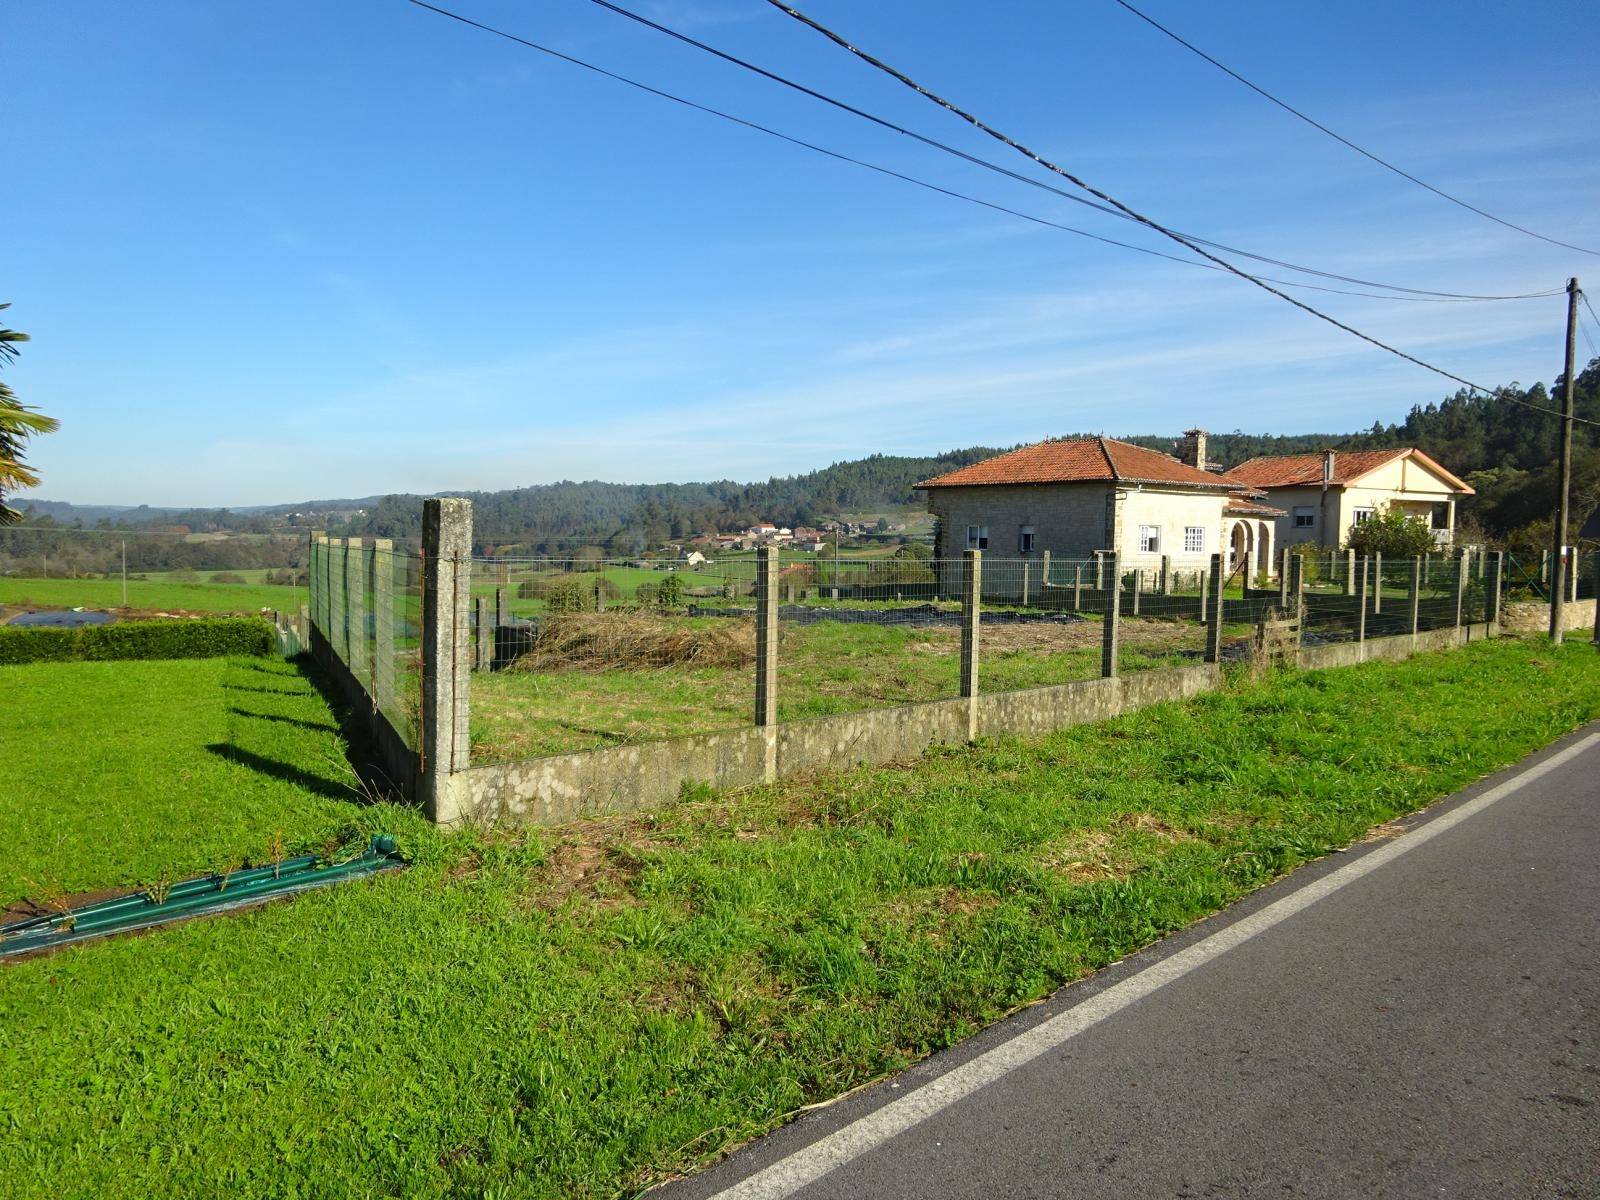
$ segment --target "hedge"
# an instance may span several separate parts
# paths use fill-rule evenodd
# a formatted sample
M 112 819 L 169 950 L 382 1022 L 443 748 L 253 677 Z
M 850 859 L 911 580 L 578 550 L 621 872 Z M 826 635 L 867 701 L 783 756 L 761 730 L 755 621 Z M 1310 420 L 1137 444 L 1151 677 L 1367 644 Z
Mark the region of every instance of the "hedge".
M 198 658 L 234 655 L 265 656 L 276 653 L 276 638 L 270 623 L 255 617 L 135 621 L 71 628 L 0 627 L 0 665 L 58 661 Z

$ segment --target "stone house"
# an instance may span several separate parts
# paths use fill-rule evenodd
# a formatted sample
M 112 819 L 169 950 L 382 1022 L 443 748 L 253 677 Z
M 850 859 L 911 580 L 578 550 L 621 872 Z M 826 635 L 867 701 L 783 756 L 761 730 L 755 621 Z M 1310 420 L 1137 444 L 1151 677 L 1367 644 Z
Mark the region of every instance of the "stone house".
M 1159 452 L 1107 437 L 1044 441 L 918 483 L 938 521 L 937 558 L 958 557 L 965 549 L 979 549 L 996 558 L 1037 558 L 1048 550 L 1057 561 L 1090 559 L 1096 551 L 1116 550 L 1127 567 L 1158 572 L 1165 557 L 1173 571 L 1206 568 L 1213 553 L 1224 552 L 1231 568 L 1239 562 L 1232 552 L 1237 527 L 1249 526 L 1250 536 L 1238 542 L 1252 572 L 1271 569 L 1274 521 L 1281 515 L 1239 482 Z M 1204 461 L 1204 434 L 1191 441 L 1195 461 Z
M 1319 453 L 1254 458 L 1225 473 L 1224 478 L 1264 494 L 1272 506 L 1282 511 L 1276 519 L 1277 542 L 1285 546 L 1308 542 L 1332 549 L 1342 545 L 1352 530 L 1381 507 L 1395 506 L 1429 525 L 1437 545 L 1448 547 L 1453 543 L 1457 500 L 1475 494 L 1472 488 L 1417 448 Z

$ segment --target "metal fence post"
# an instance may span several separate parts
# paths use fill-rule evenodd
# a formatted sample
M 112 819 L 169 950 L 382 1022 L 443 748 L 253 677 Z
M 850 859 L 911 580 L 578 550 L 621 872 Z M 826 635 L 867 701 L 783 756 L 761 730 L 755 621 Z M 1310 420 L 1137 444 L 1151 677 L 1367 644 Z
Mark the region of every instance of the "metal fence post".
M 421 736 L 424 803 L 429 816 L 437 823 L 455 822 L 465 813 L 451 778 L 469 766 L 470 606 L 472 506 L 465 498 L 431 498 L 424 500 L 423 525 L 424 586 Z
M 379 711 L 389 713 L 395 711 L 395 667 L 392 540 L 388 539 L 374 539 L 372 555 L 374 650 L 372 669 L 373 700 Z
M 347 664 L 357 681 L 363 681 L 368 668 L 366 638 L 366 561 L 361 538 L 348 538 L 345 543 L 344 575 L 347 612 L 346 626 L 348 649 Z
M 777 686 L 779 619 L 778 573 L 777 550 L 769 544 L 757 548 L 756 577 L 756 689 L 755 724 L 766 733 L 764 777 L 767 782 L 775 782 L 777 775 Z
M 1108 593 L 1104 609 L 1102 651 L 1102 678 L 1114 678 L 1118 674 L 1120 597 L 1120 587 L 1113 587 Z M 1120 557 L 1115 551 L 1110 554 L 1113 580 L 1120 571 Z
M 966 550 L 964 554 L 963 570 L 960 681 L 960 694 L 966 701 L 967 741 L 975 740 L 978 735 L 978 719 L 980 615 L 982 588 L 982 550 Z
M 1408 626 L 1410 634 L 1414 636 L 1419 632 L 1420 612 L 1420 598 L 1426 563 L 1426 556 L 1412 559 L 1412 566 L 1408 602 L 1409 613 Z
M 1220 662 L 1222 616 L 1224 604 L 1222 579 L 1223 563 L 1221 554 L 1212 554 L 1209 574 L 1209 611 L 1207 617 L 1207 628 L 1205 661 L 1209 663 Z

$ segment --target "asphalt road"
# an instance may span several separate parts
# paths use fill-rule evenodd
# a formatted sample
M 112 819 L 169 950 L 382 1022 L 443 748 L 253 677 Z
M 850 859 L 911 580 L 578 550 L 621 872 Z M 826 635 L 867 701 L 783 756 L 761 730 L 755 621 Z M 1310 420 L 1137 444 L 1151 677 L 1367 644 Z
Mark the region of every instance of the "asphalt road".
M 785 1127 L 698 1176 L 652 1193 L 659 1200 L 897 1197 L 935 1200 L 1055 1197 L 1600 1197 L 1600 725 L 1592 726 L 1411 819 L 1401 836 L 1374 840 L 1305 868 L 1220 915 L 1098 974 L 902 1075 Z

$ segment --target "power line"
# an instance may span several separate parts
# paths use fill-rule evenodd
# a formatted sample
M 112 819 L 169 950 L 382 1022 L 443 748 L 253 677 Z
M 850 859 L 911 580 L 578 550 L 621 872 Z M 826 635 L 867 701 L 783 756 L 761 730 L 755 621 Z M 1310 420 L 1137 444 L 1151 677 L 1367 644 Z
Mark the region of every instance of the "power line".
M 1600 251 L 1591 250 L 1538 233 L 1497 216 L 1430 184 L 1338 133 L 1250 80 L 1182 37 L 1130 3 L 1126 0 L 1113 0 L 1121 7 L 1280 108 L 1373 162 L 1449 202 L 1505 227 L 1553 245 L 1592 255 L 1600 255 Z
M 660 98 L 841 162 L 866 169 L 936 193 L 1026 221 L 1105 244 L 1192 267 L 1221 271 L 1215 264 L 1182 257 L 1108 237 L 946 187 L 870 161 L 839 152 L 760 123 L 680 96 L 531 40 L 421 0 L 407 0 L 414 5 Z M 1378 299 L 1444 303 L 1534 299 L 1559 294 L 1561 290 L 1502 296 L 1436 293 L 1361 280 L 1284 263 L 1278 265 L 1327 278 L 1396 290 L 1405 293 L 1397 295 L 1335 288 L 1314 284 L 1263 277 L 1282 286 L 1328 293 Z M 1032 184 L 1038 182 L 994 164 L 999 172 Z M 1081 203 L 1081 198 L 1044 184 L 1045 189 Z M 1121 217 L 1113 209 L 1089 205 Z M 986 161 L 955 151 L 974 162 Z M 614 5 L 606 5 L 630 16 Z
M 610 0 L 589 0 L 597 6 L 828 105 L 972 164 L 1086 207 L 1128 221 L 1136 218 L 1114 206 L 1095 202 L 923 134 L 834 97 L 624 7 Z M 1330 272 L 1247 251 L 1192 234 L 1182 234 L 1189 242 L 1298 272 L 1358 285 L 1442 299 L 1488 301 L 1543 298 L 1564 293 L 1563 286 L 1538 292 L 1513 295 L 1462 294 L 1412 288 Z M 445 12 L 421 0 L 409 0 L 422 7 Z
M 1282 300 L 1374 346 L 1441 376 L 1489 395 L 1496 395 L 1492 390 L 1394 347 L 1335 318 L 1278 289 L 1262 279 L 1207 251 L 1188 238 L 1155 221 L 1090 184 L 907 76 L 781 0 L 766 0 L 769 4 L 805 25 L 860 59 L 1048 170 L 1059 175 L 1086 192 L 1126 213 L 1141 223 Z M 1561 417 L 1561 412 L 1507 396 L 1513 403 Z M 1600 425 L 1600 421 L 1584 421 L 1588 424 Z

